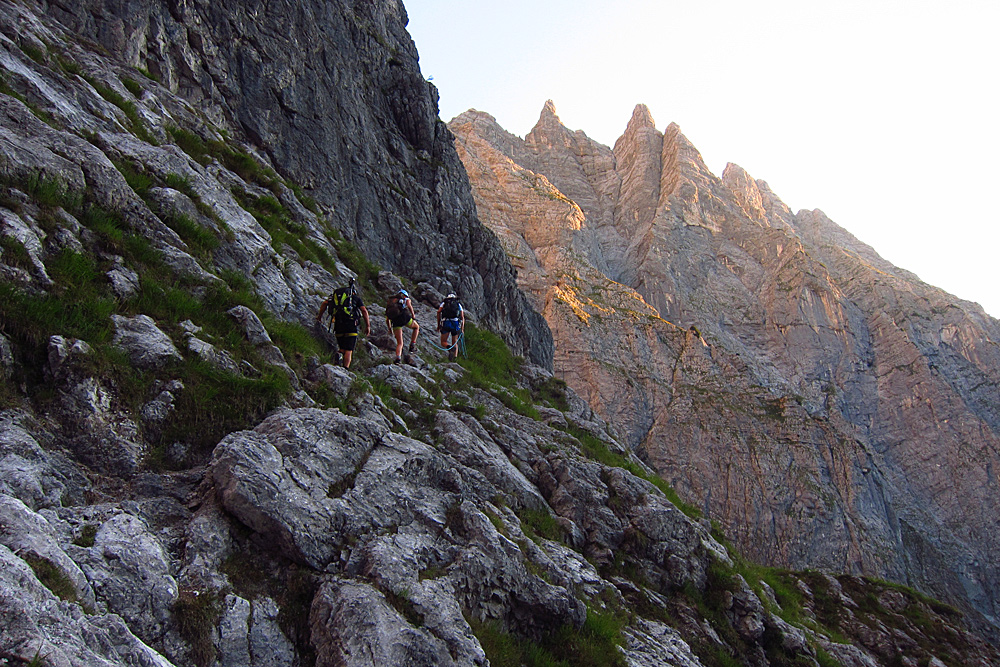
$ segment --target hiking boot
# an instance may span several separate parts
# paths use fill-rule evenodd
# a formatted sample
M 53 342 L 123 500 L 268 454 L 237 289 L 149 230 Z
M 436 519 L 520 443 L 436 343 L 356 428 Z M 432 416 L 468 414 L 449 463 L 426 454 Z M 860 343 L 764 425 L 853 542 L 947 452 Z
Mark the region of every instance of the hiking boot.
M 401 362 L 401 358 L 400 356 L 396 356 L 394 360 L 395 365 L 396 364 L 400 364 Z
M 411 353 L 415 352 L 415 345 L 414 343 L 410 343 L 408 351 Z

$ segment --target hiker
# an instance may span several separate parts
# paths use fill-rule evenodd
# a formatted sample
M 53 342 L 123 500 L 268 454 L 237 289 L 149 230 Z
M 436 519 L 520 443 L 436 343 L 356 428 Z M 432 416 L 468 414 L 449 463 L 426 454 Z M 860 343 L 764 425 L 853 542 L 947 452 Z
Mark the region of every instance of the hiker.
M 449 359 L 455 359 L 458 355 L 458 343 L 464 331 L 465 320 L 464 309 L 455 293 L 449 293 L 437 310 L 437 329 L 441 334 L 441 347 L 447 349 Z M 451 346 L 447 345 L 449 334 L 451 338 Z
M 369 314 L 356 290 L 354 279 L 351 279 L 347 287 L 338 288 L 321 305 L 315 321 L 319 324 L 325 312 L 329 312 L 331 319 L 331 325 L 336 338 L 343 367 L 349 369 L 358 338 L 360 320 L 364 318 L 366 336 L 370 334 L 370 325 Z
M 400 363 L 402 358 L 403 343 L 403 328 L 408 327 L 412 329 L 411 339 L 408 351 L 411 353 L 415 351 L 415 345 L 419 332 L 419 325 L 415 319 L 412 303 L 406 290 L 402 289 L 389 298 L 386 309 L 386 320 L 387 326 L 392 332 L 396 342 L 395 363 Z

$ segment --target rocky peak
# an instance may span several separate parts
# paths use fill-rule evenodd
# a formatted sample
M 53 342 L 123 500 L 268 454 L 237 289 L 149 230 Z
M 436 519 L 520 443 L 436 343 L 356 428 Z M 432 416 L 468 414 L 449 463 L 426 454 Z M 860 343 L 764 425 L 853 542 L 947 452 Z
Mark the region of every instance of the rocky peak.
M 756 182 L 745 170 L 733 163 L 727 163 L 722 175 L 722 181 L 733 193 L 747 217 L 753 221 L 763 222 L 766 218 L 762 196 Z
M 630 132 L 634 131 L 639 127 L 655 128 L 655 122 L 651 112 L 645 104 L 640 103 L 634 108 L 633 113 L 628 123 L 625 133 L 626 135 Z
M 634 236 L 638 230 L 651 223 L 660 199 L 660 186 L 662 167 L 663 135 L 657 131 L 651 114 L 645 105 L 636 105 L 625 132 L 615 144 L 616 170 L 622 180 L 619 202 L 615 212 L 616 224 L 626 226 L 626 236 Z
M 464 137 L 475 136 L 484 140 L 507 157 L 516 161 L 523 161 L 525 157 L 524 140 L 508 132 L 501 127 L 494 117 L 487 113 L 471 109 L 454 118 L 449 124 L 451 128 L 464 128 L 457 136 Z
M 547 100 L 540 113 L 539 118 L 535 125 L 525 138 L 526 145 L 535 150 L 550 149 L 556 146 L 568 147 L 572 141 L 572 133 L 564 126 L 556 113 L 555 106 L 553 100 Z

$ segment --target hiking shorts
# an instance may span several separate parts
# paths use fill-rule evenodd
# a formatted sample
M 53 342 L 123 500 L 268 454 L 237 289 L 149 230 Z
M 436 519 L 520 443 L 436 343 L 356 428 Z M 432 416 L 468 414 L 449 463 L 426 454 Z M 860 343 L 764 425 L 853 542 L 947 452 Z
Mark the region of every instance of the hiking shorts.
M 342 351 L 352 351 L 356 348 L 356 344 L 358 339 L 358 334 L 354 333 L 349 333 L 347 334 L 338 334 L 336 337 L 339 349 Z
M 412 320 L 408 313 L 404 315 L 392 320 L 391 319 L 393 331 L 400 329 L 410 326 Z
M 451 333 L 457 335 L 461 333 L 461 321 L 458 319 L 444 319 L 442 322 L 442 333 Z

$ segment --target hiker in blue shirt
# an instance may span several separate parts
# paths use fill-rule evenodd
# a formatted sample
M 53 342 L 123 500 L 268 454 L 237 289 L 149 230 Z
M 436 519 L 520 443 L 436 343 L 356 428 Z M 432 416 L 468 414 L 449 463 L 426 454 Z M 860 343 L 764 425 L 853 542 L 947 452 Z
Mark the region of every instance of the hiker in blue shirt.
M 441 335 L 441 347 L 448 349 L 449 359 L 457 359 L 458 351 L 458 342 L 464 330 L 465 318 L 464 309 L 456 295 L 452 292 L 444 300 L 437 310 L 437 328 Z M 451 338 L 451 346 L 447 345 L 449 334 Z

